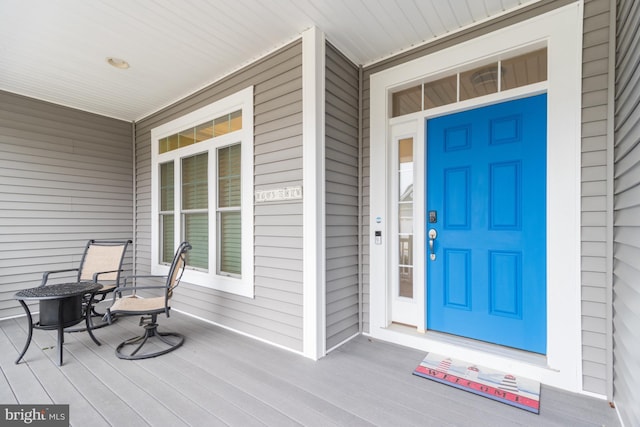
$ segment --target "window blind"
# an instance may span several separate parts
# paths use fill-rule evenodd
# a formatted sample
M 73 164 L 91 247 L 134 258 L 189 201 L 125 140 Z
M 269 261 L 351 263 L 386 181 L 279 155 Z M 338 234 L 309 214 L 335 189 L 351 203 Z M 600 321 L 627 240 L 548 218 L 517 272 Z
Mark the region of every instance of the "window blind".
M 222 274 L 241 275 L 241 216 L 240 212 L 241 204 L 241 144 L 236 144 L 218 149 L 218 210 L 217 214 L 219 235 L 218 246 L 218 272 Z
M 181 184 L 182 196 L 183 233 L 185 240 L 189 241 L 192 246 L 188 259 L 188 265 L 194 267 L 202 269 L 208 269 L 209 248 L 208 201 L 208 152 L 182 158 L 182 180 Z
M 174 246 L 174 163 L 171 161 L 160 165 L 160 205 L 161 247 L 161 262 L 166 263 L 171 263 L 173 258 Z

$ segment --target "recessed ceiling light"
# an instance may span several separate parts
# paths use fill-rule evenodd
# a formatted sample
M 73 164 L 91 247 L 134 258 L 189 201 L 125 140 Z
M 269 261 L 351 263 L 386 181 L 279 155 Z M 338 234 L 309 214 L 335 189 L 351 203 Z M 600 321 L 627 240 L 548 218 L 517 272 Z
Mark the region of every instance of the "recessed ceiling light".
M 130 67 L 128 62 L 122 59 L 113 57 L 110 57 L 106 58 L 107 62 L 114 67 L 121 69 L 127 69 Z

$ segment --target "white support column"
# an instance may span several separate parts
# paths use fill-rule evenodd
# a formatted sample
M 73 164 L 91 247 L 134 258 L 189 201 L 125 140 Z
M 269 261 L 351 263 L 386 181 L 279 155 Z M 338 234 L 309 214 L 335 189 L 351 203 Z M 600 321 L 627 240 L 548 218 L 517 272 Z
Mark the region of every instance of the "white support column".
M 304 32 L 302 37 L 303 99 L 303 257 L 303 352 L 306 357 L 317 359 L 325 355 L 326 351 L 325 261 L 325 226 L 324 189 L 325 173 L 324 168 L 325 140 L 325 36 L 319 29 L 312 27 Z

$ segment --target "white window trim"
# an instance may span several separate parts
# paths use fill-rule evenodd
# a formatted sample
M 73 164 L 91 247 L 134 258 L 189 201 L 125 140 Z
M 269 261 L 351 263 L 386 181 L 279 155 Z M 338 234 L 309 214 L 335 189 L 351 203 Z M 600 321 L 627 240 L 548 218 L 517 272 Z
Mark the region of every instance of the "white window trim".
M 509 366 L 513 374 L 538 379 L 544 383 L 575 392 L 582 392 L 580 290 L 580 170 L 582 29 L 583 3 L 577 2 L 520 23 L 380 72 L 371 76 L 371 170 L 380 171 L 370 177 L 371 193 L 370 221 L 372 230 L 370 238 L 370 334 L 378 338 L 494 367 Z M 389 194 L 387 142 L 391 136 L 390 127 L 394 121 L 389 119 L 390 93 L 400 87 L 427 80 L 431 77 L 464 65 L 546 41 L 548 48 L 548 167 L 547 201 L 548 216 L 547 237 L 547 315 L 548 339 L 546 367 L 514 358 L 507 352 L 490 352 L 441 340 L 432 334 L 407 334 L 390 327 L 390 315 L 386 294 L 390 280 L 390 246 L 374 245 L 373 230 L 383 230 L 383 234 L 390 235 Z M 457 105 L 460 110 L 480 105 L 491 98 L 491 102 L 497 102 L 499 95 Z M 411 115 L 417 122 L 418 129 L 424 125 L 425 113 Z M 382 218 L 379 225 L 376 218 Z
M 253 194 L 253 120 L 253 85 L 236 93 L 155 128 L 151 132 L 152 169 L 151 250 L 151 274 L 168 274 L 169 266 L 160 263 L 159 206 L 159 164 L 174 159 L 174 171 L 176 182 L 179 182 L 181 173 L 179 158 L 204 152 L 209 152 L 209 208 L 209 272 L 186 269 L 183 276 L 185 282 L 247 297 L 254 298 Z M 241 217 L 242 273 L 240 278 L 217 274 L 217 249 L 216 198 L 217 176 L 216 149 L 233 144 L 241 142 L 241 176 L 242 200 Z M 162 138 L 234 111 L 242 108 L 242 129 L 228 134 L 165 153 L 159 154 L 158 141 Z M 174 243 L 178 245 L 182 239 L 180 226 L 175 229 Z M 174 213 L 180 215 L 180 199 L 176 192 Z

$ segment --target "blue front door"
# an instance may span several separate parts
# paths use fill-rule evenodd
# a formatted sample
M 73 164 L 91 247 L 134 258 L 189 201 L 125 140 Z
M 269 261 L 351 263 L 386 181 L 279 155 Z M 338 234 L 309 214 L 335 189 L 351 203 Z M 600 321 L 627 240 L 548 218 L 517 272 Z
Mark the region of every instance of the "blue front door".
M 434 330 L 539 353 L 546 354 L 546 94 L 544 94 L 431 119 L 426 122 L 427 148 L 427 329 Z

